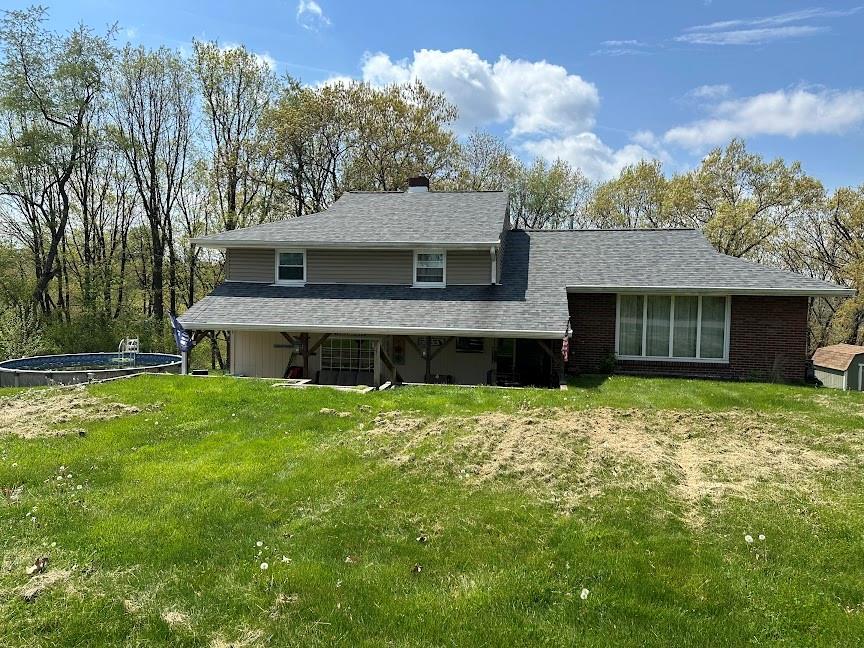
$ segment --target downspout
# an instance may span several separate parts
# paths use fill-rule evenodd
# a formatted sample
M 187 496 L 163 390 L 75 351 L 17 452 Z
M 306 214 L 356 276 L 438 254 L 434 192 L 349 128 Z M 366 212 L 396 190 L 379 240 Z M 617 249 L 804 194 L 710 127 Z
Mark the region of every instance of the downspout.
M 495 246 L 490 247 L 491 267 L 491 284 L 497 284 L 497 250 Z

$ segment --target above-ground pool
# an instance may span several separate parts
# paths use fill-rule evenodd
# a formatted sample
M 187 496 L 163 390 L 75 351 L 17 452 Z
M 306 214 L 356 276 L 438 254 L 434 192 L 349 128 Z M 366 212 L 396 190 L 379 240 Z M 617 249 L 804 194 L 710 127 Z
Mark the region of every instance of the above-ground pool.
M 178 373 L 181 365 L 181 356 L 172 354 L 144 353 L 122 356 L 117 353 L 88 353 L 56 355 L 36 356 L 0 362 L 0 387 L 24 387 L 57 384 L 70 384 L 81 383 L 144 372 L 159 373 L 163 372 Z

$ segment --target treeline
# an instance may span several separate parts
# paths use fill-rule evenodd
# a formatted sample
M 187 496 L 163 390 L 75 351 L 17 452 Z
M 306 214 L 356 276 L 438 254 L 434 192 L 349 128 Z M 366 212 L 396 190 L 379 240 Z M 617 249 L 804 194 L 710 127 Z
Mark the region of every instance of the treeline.
M 864 284 L 862 241 L 864 230 L 864 188 L 827 191 L 796 164 L 762 160 L 737 140 L 707 156 L 698 169 L 669 177 L 656 161 L 625 168 L 616 179 L 596 185 L 564 161 L 523 163 L 496 137 L 479 131 L 460 141 L 452 131 L 457 109 L 418 82 L 377 89 L 357 82 L 308 87 L 289 77 L 278 77 L 266 62 L 244 48 L 197 41 L 190 56 L 168 48 L 117 47 L 112 30 L 100 35 L 85 26 L 63 35 L 44 28 L 45 9 L 6 12 L 0 26 L 0 229 L 0 358 L 49 351 L 107 350 L 127 333 L 142 336 L 145 347 L 167 347 L 165 312 L 181 312 L 223 279 L 221 255 L 190 246 L 191 237 L 323 210 L 347 190 L 400 190 L 409 176 L 421 173 L 431 177 L 435 189 L 504 189 L 510 192 L 511 216 L 520 227 L 544 228 L 685 226 L 700 228 L 718 250 L 858 287 Z M 814 301 L 811 323 L 812 343 L 861 340 L 864 303 L 855 298 L 844 302 Z M 217 362 L 219 346 L 214 336 L 210 344 Z

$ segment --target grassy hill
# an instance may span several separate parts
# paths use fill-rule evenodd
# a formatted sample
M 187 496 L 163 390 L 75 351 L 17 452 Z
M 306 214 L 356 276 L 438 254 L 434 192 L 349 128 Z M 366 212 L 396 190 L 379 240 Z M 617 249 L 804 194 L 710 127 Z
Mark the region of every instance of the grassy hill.
M 864 641 L 864 396 L 831 391 L 770 385 L 628 378 L 579 381 L 567 392 L 419 387 L 364 395 L 325 389 L 285 389 L 265 381 L 152 376 L 80 389 L 0 392 L 0 645 L 351 646 L 526 645 L 852 645 Z M 40 557 L 48 562 L 27 575 Z

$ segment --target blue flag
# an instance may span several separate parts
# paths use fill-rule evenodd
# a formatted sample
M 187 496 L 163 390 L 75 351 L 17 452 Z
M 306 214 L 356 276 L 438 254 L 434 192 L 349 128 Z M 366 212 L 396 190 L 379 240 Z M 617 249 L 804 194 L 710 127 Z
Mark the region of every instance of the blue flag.
M 173 314 L 169 314 L 171 322 L 172 330 L 177 348 L 181 353 L 190 351 L 195 345 L 189 333 L 183 329 L 181 325 Z

